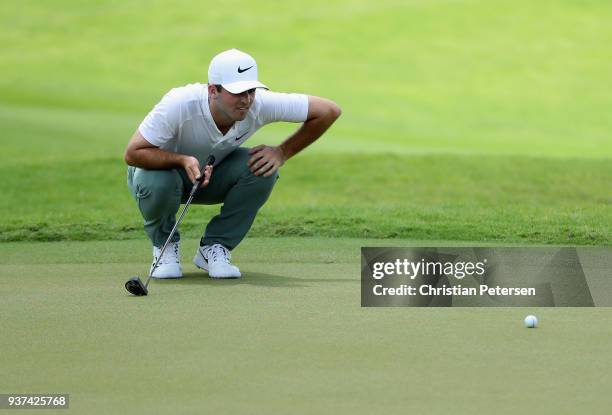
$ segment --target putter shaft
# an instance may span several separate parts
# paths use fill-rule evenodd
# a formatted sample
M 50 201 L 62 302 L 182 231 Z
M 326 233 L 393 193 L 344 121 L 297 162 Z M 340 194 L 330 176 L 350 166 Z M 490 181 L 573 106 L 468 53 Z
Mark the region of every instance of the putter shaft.
M 215 163 L 215 157 L 211 154 L 202 168 L 200 173 L 200 177 L 196 180 L 191 190 L 189 197 L 184 206 L 184 207 L 161 250 L 159 255 L 151 270 L 147 279 L 144 285 L 147 289 L 150 280 L 154 271 L 157 267 L 166 249 L 178 227 L 186 213 L 195 195 L 199 189 L 203 180 L 204 180 L 206 167 Z

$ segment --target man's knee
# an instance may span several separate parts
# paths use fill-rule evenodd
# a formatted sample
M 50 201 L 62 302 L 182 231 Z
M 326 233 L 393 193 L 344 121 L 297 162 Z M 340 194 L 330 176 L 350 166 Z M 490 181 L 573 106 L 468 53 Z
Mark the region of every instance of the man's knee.
M 277 171 L 268 177 L 254 175 L 250 169 L 248 163 L 251 156 L 248 148 L 238 148 L 231 153 L 222 163 L 226 163 L 226 169 L 221 173 L 233 178 L 234 183 L 242 182 L 243 183 L 248 183 L 248 185 L 263 189 L 271 189 L 274 185 L 279 176 Z
M 253 181 L 254 185 L 263 190 L 271 190 L 274 186 L 276 182 L 279 177 L 278 170 L 271 175 L 267 177 L 262 175 L 258 176 L 255 175 L 251 172 L 249 176 L 249 181 Z

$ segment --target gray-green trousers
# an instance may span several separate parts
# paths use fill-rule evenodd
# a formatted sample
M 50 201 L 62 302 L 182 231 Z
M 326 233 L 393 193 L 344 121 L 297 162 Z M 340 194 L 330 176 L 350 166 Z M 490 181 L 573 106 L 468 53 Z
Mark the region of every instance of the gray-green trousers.
M 221 163 L 214 167 L 210 182 L 206 187 L 199 190 L 192 203 L 197 204 L 223 204 L 218 215 L 214 216 L 207 225 L 201 244 L 209 245 L 219 243 L 231 250 L 239 244 L 246 235 L 253 223 L 256 215 L 268 198 L 278 177 L 278 172 L 269 177 L 254 176 L 249 169 L 247 163 L 249 159 L 248 148 L 238 148 L 227 156 Z M 193 185 L 183 169 L 161 170 L 148 170 L 129 166 L 128 171 L 128 187 L 144 219 L 144 228 L 149 238 L 155 246 L 161 247 L 168 237 L 174 225 L 180 204 L 186 202 Z M 180 239 L 179 231 L 173 237 L 173 243 Z

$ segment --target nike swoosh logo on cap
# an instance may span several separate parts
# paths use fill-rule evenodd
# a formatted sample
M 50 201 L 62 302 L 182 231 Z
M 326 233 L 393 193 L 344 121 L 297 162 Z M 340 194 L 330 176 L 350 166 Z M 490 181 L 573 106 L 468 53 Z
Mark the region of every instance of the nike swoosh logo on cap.
M 241 69 L 240 65 L 237 70 L 239 72 L 237 73 L 242 73 L 246 71 L 247 71 L 253 67 L 254 66 L 247 67 L 249 68 Z

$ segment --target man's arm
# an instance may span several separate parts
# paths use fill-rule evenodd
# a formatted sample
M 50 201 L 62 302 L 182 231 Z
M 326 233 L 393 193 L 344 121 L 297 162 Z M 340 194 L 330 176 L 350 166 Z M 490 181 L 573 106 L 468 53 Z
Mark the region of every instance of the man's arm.
M 195 182 L 200 173 L 199 161 L 194 157 L 162 150 L 147 141 L 137 129 L 128 144 L 124 157 L 125 162 L 131 166 L 154 170 L 161 169 L 184 168 L 192 182 Z M 202 188 L 207 185 L 212 171 L 212 166 L 208 166 L 206 170 L 206 177 L 202 184 Z
M 341 110 L 339 106 L 332 101 L 320 97 L 312 96 L 308 96 L 308 106 L 309 104 L 307 119 L 298 130 L 278 146 L 270 146 L 260 145 L 255 147 L 250 150 L 251 157 L 248 164 L 253 174 L 267 177 L 271 175 L 290 158 L 311 144 L 323 134 L 336 120 L 341 114 Z

